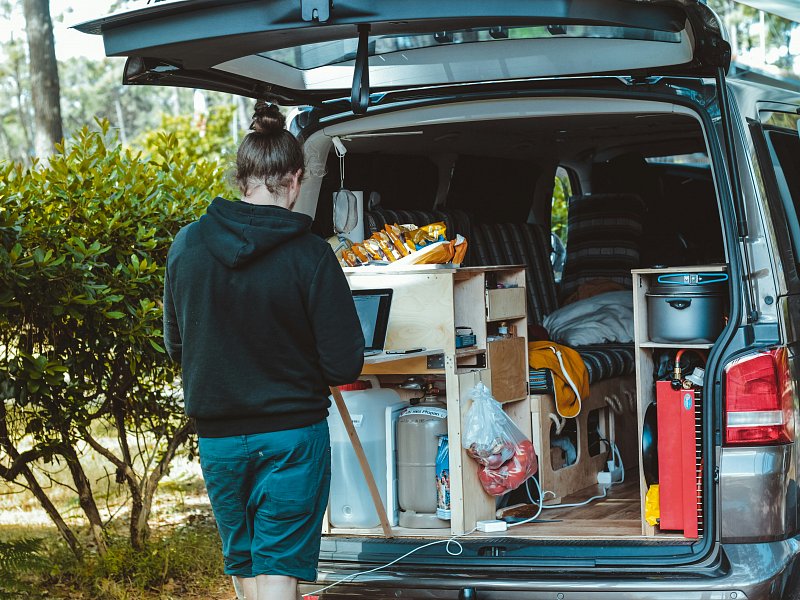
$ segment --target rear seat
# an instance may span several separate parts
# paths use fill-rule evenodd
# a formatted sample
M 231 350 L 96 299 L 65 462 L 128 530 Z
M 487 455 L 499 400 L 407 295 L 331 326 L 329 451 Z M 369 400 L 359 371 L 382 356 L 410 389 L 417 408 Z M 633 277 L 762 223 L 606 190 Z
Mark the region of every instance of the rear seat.
M 640 266 L 641 243 L 645 209 L 641 196 L 634 194 L 606 193 L 580 196 L 570 200 L 568 212 L 568 235 L 567 254 L 560 294 L 562 300 L 574 293 L 581 285 L 597 279 L 612 281 L 632 289 L 631 270 Z
M 425 211 L 417 210 L 395 210 L 376 208 L 364 212 L 367 236 L 381 229 L 388 223 L 412 223 L 419 226 L 433 222 L 444 221 L 450 238 L 459 233 L 469 241 L 466 266 L 478 266 L 522 264 L 526 266 L 529 324 L 541 325 L 544 317 L 558 308 L 557 291 L 550 262 L 550 248 L 549 233 L 542 226 L 524 223 L 472 223 L 468 214 L 458 210 Z M 602 380 L 634 373 L 634 357 L 632 348 L 622 345 L 598 345 L 575 349 L 581 354 L 589 374 L 590 384 Z M 532 371 L 531 378 L 541 379 L 543 374 Z

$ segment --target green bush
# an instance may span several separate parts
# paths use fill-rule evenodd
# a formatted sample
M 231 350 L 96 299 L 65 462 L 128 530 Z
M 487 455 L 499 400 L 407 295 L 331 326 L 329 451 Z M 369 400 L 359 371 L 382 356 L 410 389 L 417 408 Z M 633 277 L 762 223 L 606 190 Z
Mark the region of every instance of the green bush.
M 195 219 L 222 188 L 223 174 L 217 163 L 200 160 L 184 152 L 175 134 L 159 134 L 152 158 L 124 148 L 108 134 L 108 122 L 102 122 L 98 132 L 84 128 L 52 157 L 47 165 L 28 168 L 12 163 L 0 164 L 0 476 L 12 481 L 23 475 L 28 486 L 37 486 L 29 471 L 54 461 L 66 464 L 98 550 L 103 552 L 105 519 L 100 516 L 90 481 L 80 460 L 79 448 L 88 448 L 110 462 L 118 483 L 126 483 L 132 497 L 131 542 L 140 547 L 146 538 L 146 523 L 153 495 L 178 447 L 187 439 L 189 432 L 176 382 L 178 367 L 170 362 L 163 350 L 161 297 L 166 253 L 179 227 Z M 59 530 L 73 549 L 78 540 L 61 526 Z M 136 448 L 157 449 L 152 459 Z M 56 524 L 60 516 L 43 504 Z
M 164 134 L 174 134 L 179 141 L 182 153 L 191 160 L 203 160 L 216 161 L 228 165 L 233 165 L 239 141 L 234 137 L 240 132 L 232 132 L 232 125 L 235 108 L 232 104 L 227 106 L 216 106 L 209 110 L 204 136 L 191 115 L 175 115 L 163 114 L 161 125 L 158 129 L 146 132 L 135 140 L 134 144 L 143 148 L 157 160 Z

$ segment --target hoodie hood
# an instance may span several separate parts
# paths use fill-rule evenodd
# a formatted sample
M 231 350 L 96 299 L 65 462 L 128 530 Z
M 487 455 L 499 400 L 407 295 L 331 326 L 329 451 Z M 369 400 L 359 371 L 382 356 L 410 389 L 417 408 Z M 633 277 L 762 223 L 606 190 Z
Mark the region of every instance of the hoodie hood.
M 229 201 L 217 196 L 197 224 L 198 230 L 209 250 L 219 261 L 231 268 L 240 267 L 266 254 L 274 248 L 309 231 L 312 223 L 311 217 L 300 213 L 295 213 L 281 207 L 256 205 L 238 201 Z

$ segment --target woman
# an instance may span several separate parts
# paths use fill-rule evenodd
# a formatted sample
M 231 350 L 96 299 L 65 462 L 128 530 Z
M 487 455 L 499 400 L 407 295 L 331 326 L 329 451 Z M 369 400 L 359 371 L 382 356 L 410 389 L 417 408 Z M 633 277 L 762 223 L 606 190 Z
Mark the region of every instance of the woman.
M 237 153 L 236 180 L 243 200 L 234 202 L 216 197 L 203 217 L 179 231 L 168 254 L 164 295 L 164 338 L 169 355 L 182 364 L 185 411 L 196 422 L 202 471 L 222 541 L 226 574 L 232 575 L 238 599 L 296 600 L 298 580 L 315 581 L 321 534 L 321 521 L 329 497 L 330 455 L 327 424 L 328 386 L 355 381 L 362 369 L 364 341 L 348 284 L 328 243 L 310 233 L 311 217 L 291 211 L 299 195 L 304 171 L 303 147 L 284 127 L 284 119 L 276 106 L 258 101 L 251 127 Z

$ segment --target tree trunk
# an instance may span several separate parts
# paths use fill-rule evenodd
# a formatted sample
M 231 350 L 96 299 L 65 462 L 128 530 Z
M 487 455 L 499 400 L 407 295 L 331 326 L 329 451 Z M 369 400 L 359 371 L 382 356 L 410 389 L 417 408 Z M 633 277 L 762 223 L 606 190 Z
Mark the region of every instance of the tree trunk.
M 141 493 L 140 492 L 132 497 L 130 519 L 129 530 L 131 547 L 137 550 L 142 550 L 149 536 L 149 528 L 148 521 L 150 513 L 150 506 L 145 506 Z
M 31 492 L 37 499 L 57 528 L 62 537 L 66 542 L 75 557 L 80 560 L 83 556 L 82 548 L 77 538 L 61 516 L 58 510 L 49 499 L 32 472 L 26 465 L 21 471 L 21 473 L 25 479 Z
M 35 142 L 36 152 L 39 157 L 45 159 L 53 153 L 55 144 L 60 142 L 63 137 L 60 103 L 60 86 L 54 44 L 53 30 L 49 7 L 49 0 L 23 0 L 29 51 L 29 65 L 32 97 L 35 119 Z
M 28 464 L 23 464 L 18 472 L 24 477 L 30 490 L 40 503 L 42 507 L 56 526 L 59 532 L 70 548 L 75 557 L 80 560 L 83 555 L 82 549 L 76 536 L 66 523 L 55 506 L 50 500 L 42 487 L 36 479 L 34 474 Z M 11 440 L 9 435 L 6 406 L 0 401 L 0 446 L 12 460 L 12 470 L 15 463 L 21 458 L 21 454 Z M 8 470 L 3 475 L 4 479 L 12 484 L 17 476 Z
M 62 432 L 63 445 L 61 449 L 61 455 L 65 458 L 78 494 L 79 503 L 89 523 L 91 533 L 99 554 L 103 557 L 107 552 L 107 546 L 103 529 L 103 523 L 92 492 L 90 483 L 83 469 L 69 436 Z
M 161 479 L 165 476 L 172 461 L 177 451 L 187 440 L 192 430 L 192 425 L 187 421 L 170 438 L 164 453 L 145 481 L 143 492 L 138 498 L 134 497 L 131 513 L 130 530 L 132 548 L 138 548 L 143 547 L 149 535 L 149 519 L 155 494 Z
M 13 60 L 15 91 L 18 115 L 23 133 L 25 142 L 25 149 L 21 156 L 25 160 L 29 160 L 33 148 L 33 144 L 29 124 L 30 115 L 25 108 L 25 103 L 23 100 L 23 86 L 21 82 L 23 81 L 22 70 L 22 60 L 17 52 L 13 52 Z

